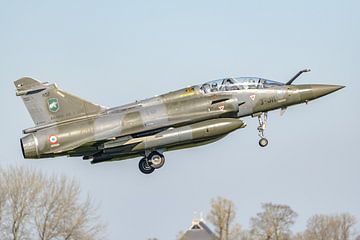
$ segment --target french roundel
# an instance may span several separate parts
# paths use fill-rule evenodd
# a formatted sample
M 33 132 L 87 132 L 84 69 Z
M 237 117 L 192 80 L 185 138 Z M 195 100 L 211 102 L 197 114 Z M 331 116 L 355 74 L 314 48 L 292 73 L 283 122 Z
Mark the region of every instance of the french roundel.
M 58 142 L 58 137 L 55 135 L 51 135 L 48 137 L 48 141 L 51 143 L 49 144 L 57 144 Z

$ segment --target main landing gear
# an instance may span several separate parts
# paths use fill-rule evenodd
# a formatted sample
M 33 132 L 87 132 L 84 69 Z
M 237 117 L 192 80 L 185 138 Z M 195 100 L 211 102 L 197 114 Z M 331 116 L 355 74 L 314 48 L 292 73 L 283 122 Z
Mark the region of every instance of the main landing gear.
M 260 146 L 262 147 L 266 147 L 268 145 L 268 141 L 264 136 L 264 130 L 266 129 L 267 123 L 267 112 L 264 112 L 258 115 L 258 117 L 259 125 L 257 129 L 259 133 L 258 134 L 260 138 L 259 143 Z
M 160 168 L 164 165 L 165 161 L 165 158 L 163 154 L 157 151 L 153 151 L 144 155 L 147 155 L 139 161 L 139 168 L 142 173 L 147 174 L 153 173 L 155 169 L 159 169 Z

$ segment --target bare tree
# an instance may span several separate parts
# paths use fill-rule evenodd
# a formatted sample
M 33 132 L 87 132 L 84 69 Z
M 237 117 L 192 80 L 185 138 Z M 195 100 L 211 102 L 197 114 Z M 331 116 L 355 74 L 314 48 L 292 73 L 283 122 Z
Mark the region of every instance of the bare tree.
M 45 184 L 47 191 L 42 193 L 41 197 L 39 199 L 34 216 L 34 220 L 39 238 L 42 240 L 49 240 L 61 236 L 65 239 L 95 239 L 90 236 L 97 236 L 103 226 L 97 224 L 94 225 L 88 224 L 97 220 L 94 210 L 91 206 L 91 202 L 89 198 L 79 205 L 80 187 L 73 181 L 68 180 L 64 177 L 51 177 Z
M 253 235 L 256 239 L 273 240 L 284 240 L 289 239 L 291 233 L 290 228 L 294 223 L 294 219 L 298 216 L 289 206 L 269 203 L 264 203 L 262 206 L 263 211 L 257 214 L 257 216 L 251 219 L 251 231 Z
M 236 214 L 236 211 L 234 203 L 226 198 L 219 197 L 216 199 L 211 199 L 211 210 L 207 217 L 207 218 L 215 227 L 215 231 L 218 236 L 219 240 L 231 240 L 239 238 L 240 230 L 240 225 L 237 224 L 233 227 L 232 224 Z
M 301 233 L 297 233 L 290 239 L 295 240 L 307 240 L 304 234 L 300 232 Z
M 31 221 L 30 217 L 34 207 L 37 197 L 41 190 L 41 184 L 43 180 L 42 174 L 23 168 L 10 168 L 7 170 L 3 171 L 3 177 L 4 183 L 3 185 L 5 193 L 7 197 L 5 205 L 5 223 L 5 227 L 4 231 L 7 237 L 14 240 L 26 239 L 30 238 L 30 230 L 27 229 L 27 223 Z
M 352 215 L 347 213 L 343 213 L 345 214 L 338 215 L 339 220 L 340 224 L 341 240 L 349 240 L 352 233 L 352 229 L 357 222 L 356 218 Z
M 242 230 L 240 234 L 240 235 L 239 239 L 242 240 L 256 240 L 256 239 L 253 235 L 251 231 L 247 230 Z
M 329 239 L 336 240 L 349 240 L 352 233 L 353 228 L 356 223 L 356 218 L 349 214 L 342 214 L 340 215 L 316 215 L 312 217 L 308 220 L 307 228 L 304 234 L 305 239 L 312 240 L 325 240 Z
M 46 192 L 42 192 L 43 196 L 40 197 L 38 201 L 37 210 L 34 214 L 34 221 L 38 234 L 39 239 L 46 240 L 52 239 L 60 234 L 61 234 L 60 224 L 62 220 L 61 218 L 63 215 L 62 211 L 67 210 L 65 206 L 68 204 L 63 200 L 67 187 L 67 182 L 62 178 L 60 182 L 56 182 L 56 178 L 52 177 L 50 180 L 45 183 Z
M 0 235 L 3 240 L 11 239 L 15 240 L 28 239 L 37 239 L 46 240 L 59 239 L 70 240 L 77 239 L 81 240 L 102 239 L 103 227 L 96 215 L 89 197 L 84 201 L 80 201 L 80 187 L 75 181 L 62 177 L 47 177 L 37 171 L 24 168 L 10 168 L 6 170 L 0 170 L 1 182 L 0 191 L 5 193 L 5 202 L 2 215 L 3 223 L 1 231 L 4 236 Z
M 2 169 L 0 167 L 0 239 L 4 239 L 5 238 L 5 234 L 4 230 L 5 228 L 4 221 L 5 209 L 5 205 L 7 197 L 7 193 L 5 190 L 5 181 Z

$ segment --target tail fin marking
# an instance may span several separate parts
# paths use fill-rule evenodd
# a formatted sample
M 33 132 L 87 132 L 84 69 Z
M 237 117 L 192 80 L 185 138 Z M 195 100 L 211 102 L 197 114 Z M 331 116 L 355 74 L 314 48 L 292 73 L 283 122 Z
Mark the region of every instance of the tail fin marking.
M 82 99 L 59 89 L 56 84 L 43 83 L 28 77 L 24 77 L 14 82 L 16 89 L 16 95 L 21 97 L 36 126 L 46 125 L 49 124 L 89 115 L 97 114 L 105 110 L 105 108 Z

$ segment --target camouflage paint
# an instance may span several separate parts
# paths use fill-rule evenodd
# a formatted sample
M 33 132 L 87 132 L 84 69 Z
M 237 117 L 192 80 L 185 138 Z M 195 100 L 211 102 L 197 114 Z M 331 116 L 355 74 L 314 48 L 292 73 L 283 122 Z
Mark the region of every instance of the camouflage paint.
M 205 92 L 198 86 L 186 88 L 151 98 L 110 109 L 88 102 L 59 89 L 55 84 L 45 84 L 30 78 L 25 77 L 14 82 L 17 90 L 17 95 L 21 96 L 36 126 L 23 131 L 29 134 L 21 139 L 21 146 L 25 158 L 44 158 L 64 155 L 75 156 L 82 156 L 86 159 L 93 159 L 93 163 L 129 158 L 143 155 L 147 152 L 159 150 L 166 151 L 201 145 L 216 141 L 231 132 L 246 125 L 240 118 L 294 105 L 307 102 L 335 91 L 342 88 L 342 86 L 309 84 L 303 85 L 279 85 L 268 88 L 259 88 L 235 90 L 229 89 L 223 91 Z

